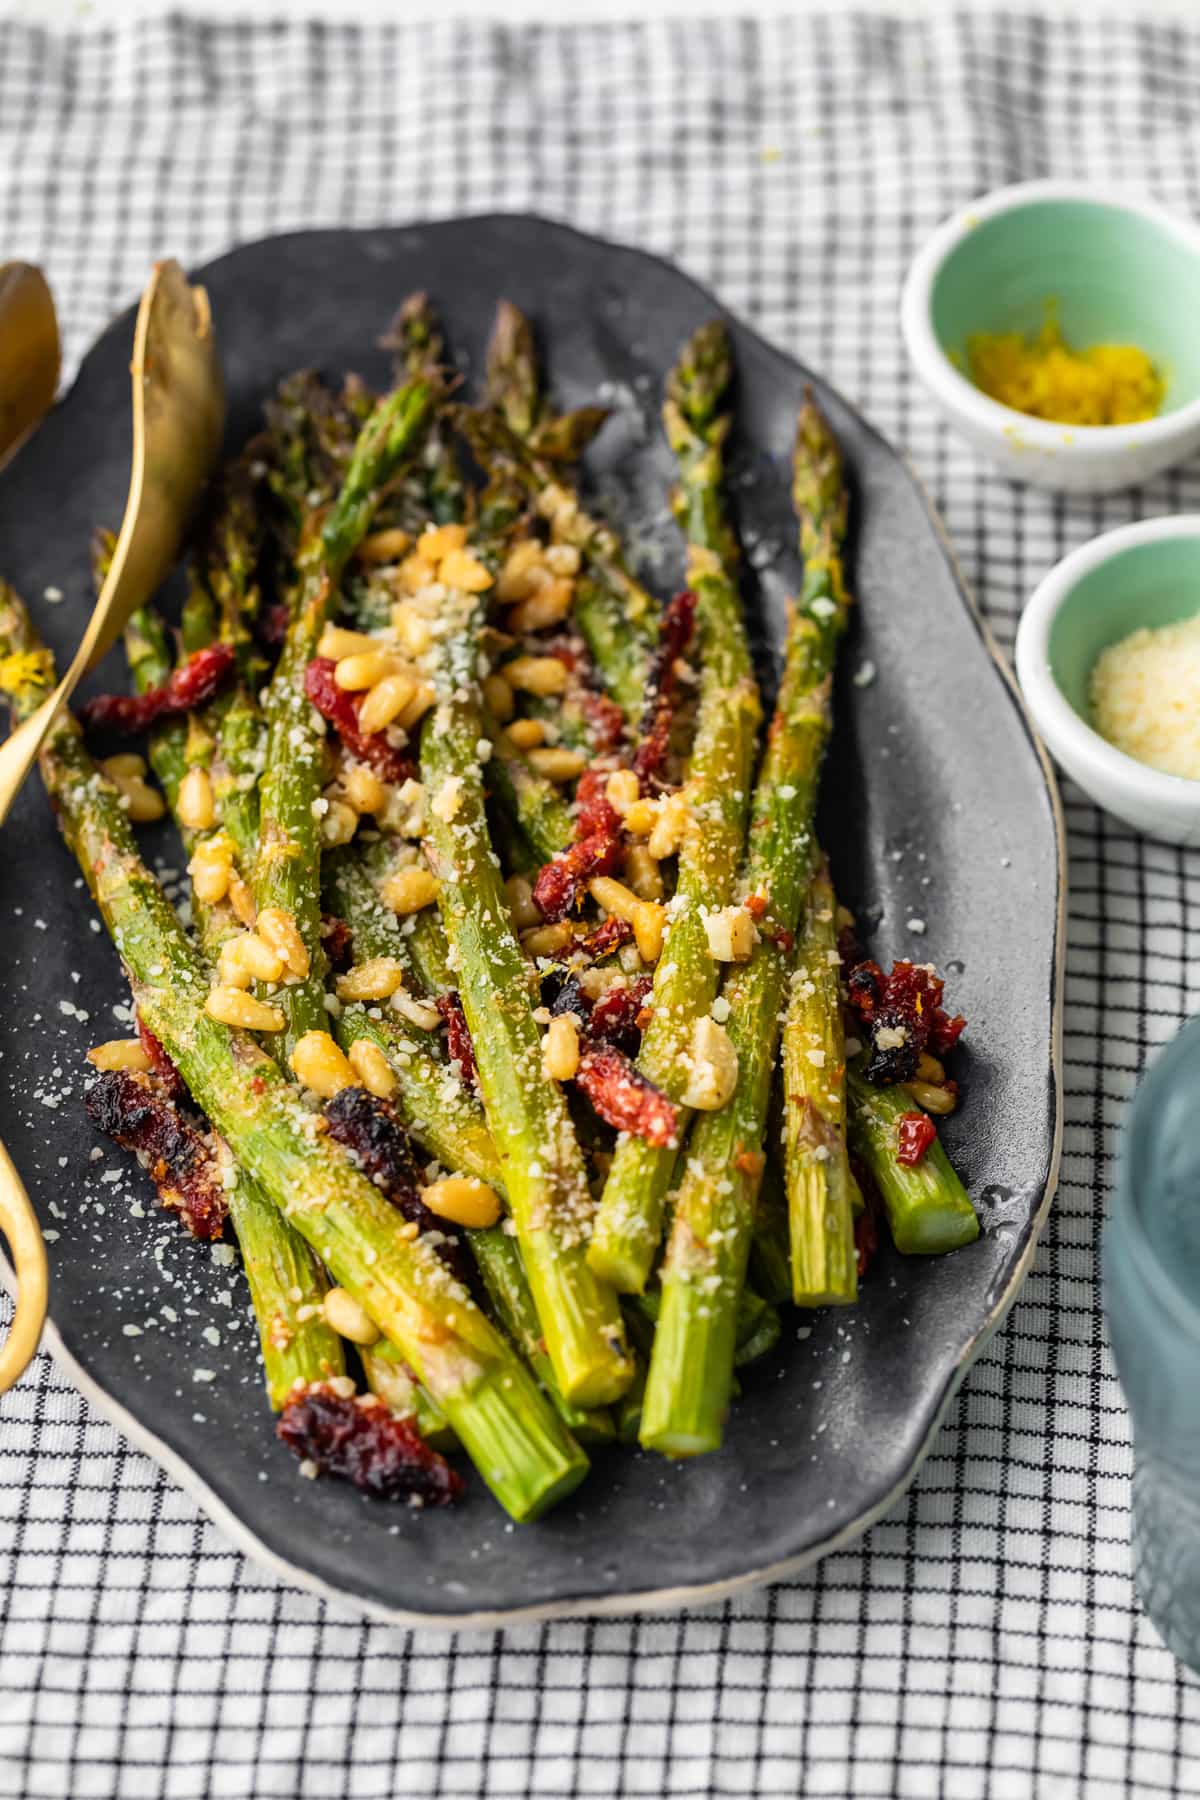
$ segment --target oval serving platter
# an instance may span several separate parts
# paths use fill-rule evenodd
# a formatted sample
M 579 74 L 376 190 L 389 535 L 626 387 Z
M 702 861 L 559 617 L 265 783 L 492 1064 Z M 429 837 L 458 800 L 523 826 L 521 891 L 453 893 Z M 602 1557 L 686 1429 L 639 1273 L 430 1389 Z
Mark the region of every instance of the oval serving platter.
M 964 590 L 933 512 L 896 452 L 822 380 L 730 318 L 739 376 L 732 487 L 751 572 L 747 601 L 768 683 L 787 598 L 800 575 L 788 494 L 789 445 L 805 385 L 811 382 L 842 440 L 853 481 L 853 584 L 860 606 L 841 660 L 821 814 L 840 893 L 866 923 L 873 954 L 935 960 L 970 1025 L 957 1069 L 967 1100 L 943 1134 L 984 1222 L 976 1244 L 944 1260 L 905 1259 L 883 1249 L 855 1308 L 786 1316 L 782 1347 L 747 1374 L 720 1454 L 677 1466 L 627 1451 L 596 1455 L 589 1481 L 545 1522 L 513 1528 L 474 1478 L 460 1508 L 422 1514 L 372 1501 L 334 1480 L 304 1481 L 280 1444 L 259 1389 L 253 1326 L 233 1252 L 187 1241 L 130 1160 L 92 1134 L 81 1105 L 87 1045 L 117 1032 L 123 980 L 34 780 L 4 833 L 0 889 L 6 1004 L 0 1013 L 3 1131 L 51 1240 L 53 1349 L 89 1398 L 181 1481 L 240 1545 L 287 1577 L 399 1621 L 487 1624 L 558 1613 L 628 1611 L 693 1603 L 795 1570 L 864 1530 L 910 1481 L 966 1368 L 1012 1300 L 1029 1264 L 1056 1178 L 1060 1129 L 1061 830 L 1054 786 L 1019 701 Z M 240 247 L 196 274 L 210 292 L 229 386 L 231 445 L 246 438 L 274 381 L 299 365 L 385 382 L 388 362 L 375 343 L 401 298 L 421 286 L 435 299 L 470 386 L 499 296 L 510 297 L 537 321 L 555 397 L 564 405 L 605 397 L 615 411 L 588 460 L 591 490 L 610 506 L 660 595 L 680 584 L 683 555 L 665 504 L 673 467 L 657 421 L 661 381 L 686 334 L 722 308 L 668 263 L 529 216 L 497 216 L 394 229 L 304 232 Z M 89 606 L 88 541 L 94 525 L 119 520 L 127 472 L 130 311 L 98 340 L 68 395 L 0 481 L 0 572 L 28 598 L 58 653 L 73 649 Z M 150 843 L 179 876 L 179 858 L 167 837 Z M 116 658 L 107 685 L 125 681 Z

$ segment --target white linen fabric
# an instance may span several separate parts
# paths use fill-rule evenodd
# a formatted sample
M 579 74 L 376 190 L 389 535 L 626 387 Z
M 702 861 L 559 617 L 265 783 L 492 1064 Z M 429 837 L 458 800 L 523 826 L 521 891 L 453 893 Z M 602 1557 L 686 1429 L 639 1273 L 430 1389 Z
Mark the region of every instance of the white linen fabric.
M 1099 1230 L 1123 1108 L 1146 1061 L 1200 1002 L 1200 857 L 1138 839 L 1067 789 L 1070 890 L 1063 1181 L 1033 1272 L 1006 1326 L 977 1363 L 911 1492 L 861 1541 L 795 1581 L 680 1617 L 571 1622 L 459 1637 L 378 1626 L 281 1584 L 241 1558 L 180 1490 L 83 1402 L 45 1358 L 0 1405 L 0 1796 L 307 1796 L 815 1796 L 973 1800 L 1193 1796 L 1200 1791 L 1200 1684 L 1179 1669 L 1137 1611 L 1129 1575 L 1129 1428 L 1104 1342 L 1097 1277 Z M 831 6 L 824 15 L 571 28 L 205 22 L 177 15 L 64 35 L 13 22 L 0 26 L 0 253 L 40 261 L 58 294 L 71 364 L 164 252 L 196 265 L 240 240 L 308 224 L 369 224 L 500 208 L 537 210 L 675 257 L 775 341 L 820 367 L 907 452 L 941 508 L 968 581 L 1006 649 L 1030 587 L 1060 554 L 1110 524 L 1200 505 L 1200 467 L 1106 500 L 1065 500 L 1012 488 L 949 436 L 914 385 L 898 338 L 898 290 L 913 252 L 947 211 L 996 184 L 1049 173 L 1141 186 L 1183 212 L 1200 210 L 1200 27 L 1012 10 L 931 18 Z M 931 701 L 954 705 L 951 671 Z

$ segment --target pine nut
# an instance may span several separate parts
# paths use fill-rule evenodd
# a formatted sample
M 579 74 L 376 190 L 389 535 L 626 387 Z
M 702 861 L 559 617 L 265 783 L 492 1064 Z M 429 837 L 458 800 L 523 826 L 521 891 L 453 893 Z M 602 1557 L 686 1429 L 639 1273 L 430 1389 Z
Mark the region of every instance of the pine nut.
M 551 747 L 533 747 L 527 753 L 527 759 L 536 773 L 549 780 L 556 782 L 566 782 L 576 779 L 583 771 L 587 764 L 587 758 L 580 752 L 559 746 Z
M 655 828 L 659 817 L 659 809 L 654 801 L 644 798 L 637 798 L 625 808 L 622 817 L 622 822 L 626 831 L 633 836 L 648 838 Z
M 397 871 L 381 885 L 381 896 L 387 905 L 398 914 L 405 915 L 418 912 L 436 900 L 438 893 L 438 882 L 428 869 L 417 864 Z
M 635 925 L 638 911 L 643 904 L 628 887 L 611 877 L 597 877 L 588 884 L 588 890 L 591 896 L 605 912 Z
M 543 1043 L 543 1071 L 550 1080 L 565 1081 L 573 1078 L 579 1066 L 580 1054 L 578 1023 L 572 1014 L 564 1014 L 551 1019 Z
M 341 787 L 344 798 L 357 813 L 379 815 L 386 806 L 389 795 L 387 785 L 370 769 L 362 763 L 352 763 L 342 772 Z
M 310 954 L 293 915 L 282 907 L 267 907 L 258 912 L 257 932 L 282 961 L 288 973 L 299 979 L 307 978 L 311 965 Z
M 216 818 L 215 796 L 211 779 L 207 769 L 199 765 L 189 768 L 180 785 L 177 803 L 177 812 L 180 824 L 188 829 L 200 831 L 209 829 L 214 825 Z
M 530 579 L 534 572 L 541 573 L 545 547 L 536 539 L 526 538 L 515 545 L 506 559 L 497 583 L 497 593 L 500 600 L 504 603 L 526 600 L 535 590 L 536 582 Z
M 386 677 L 402 672 L 399 659 L 395 652 L 382 649 L 376 644 L 368 651 L 349 655 L 338 661 L 335 670 L 335 680 L 338 687 L 345 691 L 361 691 L 371 689 Z
M 440 526 L 428 526 L 416 541 L 416 551 L 424 561 L 436 566 L 453 551 L 462 549 L 467 541 L 468 533 L 465 525 L 458 523 L 451 523 Z
M 570 611 L 574 598 L 574 587 L 572 582 L 564 578 L 548 580 L 532 595 L 512 608 L 508 616 L 509 629 L 517 636 L 545 629 L 561 622 Z
M 521 655 L 510 660 L 503 668 L 504 677 L 514 689 L 545 697 L 563 693 L 567 685 L 568 673 L 565 665 L 557 657 Z
M 318 642 L 317 656 L 339 662 L 357 655 L 373 654 L 381 648 L 379 640 L 366 633 L 327 624 Z
M 574 942 L 575 930 L 569 921 L 561 921 L 539 926 L 522 934 L 519 941 L 524 952 L 533 957 L 555 957 Z
M 350 842 L 353 838 L 357 829 L 359 816 L 352 806 L 340 799 L 330 799 L 320 821 L 321 841 L 326 847 L 335 848 Z
M 435 1182 L 421 1190 L 421 1200 L 438 1216 L 472 1229 L 483 1229 L 494 1225 L 500 1217 L 501 1208 L 499 1198 L 491 1187 L 479 1180 L 467 1177 L 451 1176 Z
M 926 1112 L 937 1115 L 947 1115 L 955 1110 L 957 1102 L 956 1095 L 946 1087 L 934 1085 L 920 1080 L 900 1084 Z
M 285 967 L 283 960 L 272 946 L 257 934 L 248 932 L 229 938 L 222 946 L 218 960 L 218 973 L 221 984 L 243 989 L 248 988 L 253 980 L 274 985 L 282 980 Z
M 223 832 L 198 844 L 188 864 L 188 871 L 192 878 L 196 898 L 204 904 L 215 904 L 224 898 L 229 890 L 233 872 L 234 845 Z
M 484 678 L 482 690 L 485 703 L 493 718 L 500 725 L 506 724 L 512 719 L 515 708 L 513 689 L 501 673 L 493 673 Z
M 136 753 L 120 753 L 105 760 L 100 766 L 121 797 L 123 808 L 132 823 L 150 823 L 162 818 L 167 810 L 162 795 L 145 781 L 146 762 Z
M 231 871 L 227 893 L 230 906 L 240 923 L 248 929 L 252 929 L 256 921 L 256 911 L 252 893 L 248 885 L 236 871 Z
M 921 1052 L 918 1061 L 916 1079 L 935 1085 L 941 1085 L 946 1079 L 944 1066 L 937 1058 L 926 1052 Z
M 630 847 L 626 856 L 626 877 L 634 892 L 642 899 L 650 901 L 662 900 L 665 890 L 659 866 L 644 844 L 635 844 Z
M 348 1060 L 360 1084 L 376 1097 L 383 1099 L 389 1099 L 398 1087 L 398 1080 L 385 1055 L 378 1045 L 365 1038 L 354 1040 L 347 1053 Z
M 107 777 L 118 785 L 125 781 L 143 779 L 147 772 L 147 763 L 141 755 L 132 752 L 116 753 L 100 762 L 100 766 Z
M 331 1287 L 324 1296 L 321 1309 L 326 1323 L 341 1337 L 360 1346 L 369 1347 L 378 1341 L 381 1334 L 359 1302 L 343 1287 Z
M 289 1057 L 290 1064 L 302 1086 L 310 1089 L 324 1099 L 330 1099 L 345 1087 L 355 1085 L 355 1073 L 348 1060 L 327 1031 L 311 1030 L 303 1034 L 296 1043 Z
M 555 576 L 573 576 L 578 573 L 581 565 L 581 552 L 574 544 L 552 544 L 546 548 L 544 555 L 545 564 Z
M 87 1059 L 98 1071 L 125 1070 L 139 1072 L 149 1072 L 153 1067 L 153 1063 L 139 1039 L 108 1041 L 95 1046 L 87 1052 Z
M 639 902 L 633 922 L 635 943 L 644 962 L 651 965 L 656 963 L 662 952 L 666 923 L 666 909 L 660 902 L 648 900 Z
M 427 652 L 433 641 L 433 634 L 429 623 L 411 603 L 401 602 L 392 607 L 391 618 L 399 646 L 405 654 L 413 658 L 419 658 Z
M 370 564 L 384 564 L 398 561 L 408 549 L 412 541 L 410 535 L 401 528 L 393 527 L 367 534 L 359 543 L 356 554 L 359 561 Z
M 253 1031 L 276 1032 L 283 1030 L 286 1020 L 281 1010 L 233 987 L 219 985 L 210 990 L 204 1009 L 211 1018 L 232 1027 Z
M 514 928 L 519 932 L 537 927 L 542 921 L 542 914 L 533 899 L 532 885 L 523 875 L 513 875 L 507 879 L 504 885 Z
M 635 772 L 630 769 L 616 769 L 609 777 L 605 789 L 606 797 L 615 810 L 622 813 L 640 798 L 640 782 Z
M 690 810 L 683 793 L 676 793 L 666 797 L 660 804 L 658 818 L 650 834 L 648 845 L 651 855 L 660 860 L 675 853 L 681 846 L 690 822 Z
M 512 745 L 525 752 L 545 743 L 545 727 L 539 719 L 515 719 L 507 729 L 507 735 Z
M 464 549 L 456 549 L 447 554 L 440 563 L 438 571 L 439 580 L 449 588 L 468 593 L 482 592 L 492 586 L 494 579 L 483 563 Z
M 398 959 L 379 955 L 355 966 L 336 979 L 335 990 L 338 998 L 346 1002 L 384 1000 L 390 998 L 404 983 L 404 967 Z
M 437 693 L 430 682 L 422 680 L 417 682 L 413 696 L 401 710 L 396 722 L 406 732 L 411 732 L 418 722 L 435 703 Z
M 420 1030 L 427 1032 L 435 1031 L 441 1022 L 441 1016 L 436 1006 L 429 1002 L 417 999 L 400 990 L 393 995 L 390 1003 L 393 1010 Z

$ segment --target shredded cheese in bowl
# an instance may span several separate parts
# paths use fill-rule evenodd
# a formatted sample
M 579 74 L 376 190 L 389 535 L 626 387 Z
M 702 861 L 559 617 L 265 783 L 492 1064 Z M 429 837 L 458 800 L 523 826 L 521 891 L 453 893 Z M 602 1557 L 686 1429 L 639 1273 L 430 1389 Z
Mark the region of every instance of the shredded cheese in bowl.
M 1159 628 L 1141 628 L 1104 650 L 1097 659 L 1089 681 L 1093 725 L 1110 744 L 1144 764 L 1165 773 L 1200 780 L 1200 616 Z

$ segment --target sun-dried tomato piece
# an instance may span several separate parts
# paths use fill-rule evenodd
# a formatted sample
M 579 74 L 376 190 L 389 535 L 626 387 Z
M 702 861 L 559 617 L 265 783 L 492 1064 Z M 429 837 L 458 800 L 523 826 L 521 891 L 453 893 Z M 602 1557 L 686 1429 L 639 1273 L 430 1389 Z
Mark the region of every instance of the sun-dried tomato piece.
M 446 1026 L 447 1046 L 451 1061 L 458 1064 L 462 1081 L 478 1090 L 478 1071 L 470 1032 L 458 993 L 451 989 L 437 996 L 434 1003 Z
M 600 1118 L 620 1131 L 625 1131 L 658 1147 L 673 1146 L 678 1140 L 679 1108 L 640 1073 L 622 1051 L 607 1043 L 590 1043 L 582 1050 L 575 1080 Z
M 641 1017 L 646 999 L 652 989 L 652 978 L 642 975 L 624 986 L 611 985 L 592 1006 L 589 1024 L 589 1035 L 596 1040 L 613 1044 L 631 1055 L 636 1053 L 642 1033 Z
M 633 768 L 644 785 L 659 774 L 665 763 L 669 746 L 677 682 L 676 664 L 689 647 L 695 626 L 696 596 L 691 590 L 683 590 L 674 597 L 664 610 L 660 622 L 658 643 L 652 658 L 647 680 L 647 700 L 640 726 L 639 741 L 633 757 Z
M 400 783 L 415 774 L 412 761 L 389 742 L 385 731 L 365 732 L 360 729 L 358 716 L 364 696 L 339 688 L 334 678 L 335 664 L 332 659 L 317 657 L 308 664 L 305 674 L 305 689 L 307 696 L 319 713 L 332 724 L 342 743 L 352 756 L 368 765 L 385 781 Z
M 343 973 L 351 966 L 353 953 L 353 934 L 346 922 L 332 915 L 326 914 L 321 917 L 320 930 L 321 943 L 330 967 L 335 973 Z
M 548 921 L 560 921 L 581 904 L 587 883 L 596 877 L 616 874 L 624 864 L 624 851 L 621 818 L 606 797 L 605 788 L 610 771 L 589 769 L 580 777 L 576 791 L 576 841 L 543 866 L 534 881 L 533 900 Z
M 256 634 L 260 642 L 268 649 L 277 649 L 282 646 L 286 638 L 290 620 L 290 610 L 286 602 L 276 601 L 262 610 L 256 623 Z
M 927 1040 L 927 1048 L 932 1054 L 940 1059 L 953 1049 L 966 1026 L 967 1022 L 963 1015 L 950 1016 L 939 1006 L 934 1011 Z
M 184 1102 L 188 1097 L 188 1091 L 178 1070 L 158 1039 L 146 1026 L 138 1013 L 136 1021 L 139 1038 L 143 1049 L 153 1065 L 153 1073 L 161 1083 L 168 1098 L 177 1103 Z
M 182 665 L 171 673 L 166 682 L 139 695 L 101 695 L 86 703 L 81 710 L 81 717 L 88 727 L 102 728 L 128 735 L 140 733 L 160 718 L 185 714 L 210 701 L 227 682 L 234 669 L 234 651 L 228 643 L 217 643 L 192 653 Z
M 905 1112 L 899 1119 L 898 1134 L 897 1161 L 907 1167 L 918 1167 L 937 1135 L 931 1119 L 924 1111 Z
M 950 1019 L 941 1005 L 944 983 L 930 967 L 906 961 L 895 962 L 889 975 L 872 959 L 864 959 L 848 971 L 847 982 L 849 1002 L 860 1022 L 871 1051 L 864 1071 L 869 1080 L 884 1085 L 914 1079 L 921 1052 L 927 1048 L 939 1056 L 953 1047 L 967 1023 L 960 1015 Z
M 125 1070 L 102 1071 L 84 1096 L 90 1122 L 124 1148 L 135 1152 L 148 1170 L 164 1207 L 177 1211 L 186 1228 L 197 1238 L 211 1240 L 221 1236 L 229 1205 L 212 1143 L 168 1095 L 162 1082 L 150 1074 Z
M 344 1479 L 376 1497 L 413 1499 L 429 1505 L 445 1505 L 458 1499 L 464 1490 L 463 1480 L 441 1455 L 424 1442 L 411 1419 L 398 1417 L 372 1396 L 342 1398 L 326 1384 L 314 1384 L 283 1407 L 277 1425 L 277 1435 L 301 1459 L 315 1464 L 321 1471 Z
M 611 914 L 593 931 L 576 943 L 576 951 L 596 961 L 626 943 L 632 941 L 634 934 L 632 924 L 628 921 Z

